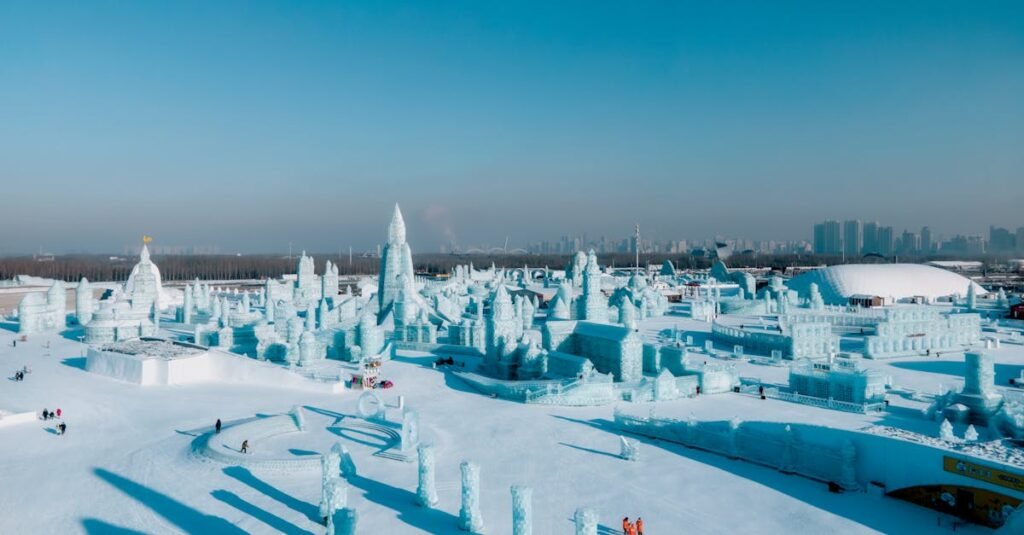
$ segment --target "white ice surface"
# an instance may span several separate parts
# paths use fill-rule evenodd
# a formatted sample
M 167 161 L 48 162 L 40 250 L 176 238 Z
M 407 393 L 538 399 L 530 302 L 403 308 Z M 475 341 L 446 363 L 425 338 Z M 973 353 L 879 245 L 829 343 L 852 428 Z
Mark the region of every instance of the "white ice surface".
M 228 425 L 262 414 L 285 413 L 297 404 L 313 408 L 305 412 L 310 431 L 253 444 L 254 455 L 276 458 L 326 451 L 339 440 L 352 452 L 360 477 L 349 484 L 349 505 L 358 509 L 360 525 L 377 533 L 457 533 L 459 502 L 459 462 L 472 459 L 481 465 L 481 509 L 489 533 L 511 533 L 511 484 L 533 487 L 534 534 L 570 533 L 573 513 L 579 507 L 594 507 L 603 526 L 617 530 L 622 517 L 643 516 L 649 533 L 755 533 L 948 533 L 948 528 L 936 528 L 937 513 L 906 503 L 860 493 L 830 494 L 822 483 L 666 443 L 641 441 L 639 462 L 620 460 L 618 432 L 605 426 L 612 419 L 612 407 L 566 408 L 517 404 L 476 394 L 452 376 L 430 368 L 431 356 L 401 357 L 386 364 L 382 375 L 397 385 L 382 394 L 391 403 L 400 395 L 420 413 L 421 437 L 436 446 L 438 508 L 426 509 L 416 505 L 417 466 L 372 455 L 381 438 L 349 430 L 336 433 L 324 429 L 336 421 L 332 413 L 355 414 L 358 392 L 329 395 L 293 389 L 217 384 L 159 387 L 138 387 L 84 371 L 80 344 L 57 335 L 35 336 L 13 348 L 14 332 L 0 329 L 0 365 L 5 377 L 26 363 L 34 369 L 24 382 L 2 381 L 0 407 L 62 408 L 69 429 L 66 437 L 52 434 L 53 422 L 36 421 L 0 429 L 0 533 L 111 533 L 116 527 L 148 533 L 210 532 L 323 533 L 315 519 L 321 493 L 320 474 L 252 473 L 197 459 L 190 454 L 190 444 L 219 417 Z M 851 429 L 869 424 L 875 416 L 856 415 L 725 393 L 688 400 L 625 406 L 642 414 L 655 404 L 660 415 L 720 419 L 734 417 L 828 424 Z M 880 363 L 926 386 L 946 377 L 944 369 L 919 371 Z M 776 376 L 786 369 L 748 365 L 753 373 Z M 1020 363 L 1024 350 L 1004 350 Z M 981 533 L 989 530 L 970 526 L 960 533 Z M 645 332 L 660 326 L 641 325 Z

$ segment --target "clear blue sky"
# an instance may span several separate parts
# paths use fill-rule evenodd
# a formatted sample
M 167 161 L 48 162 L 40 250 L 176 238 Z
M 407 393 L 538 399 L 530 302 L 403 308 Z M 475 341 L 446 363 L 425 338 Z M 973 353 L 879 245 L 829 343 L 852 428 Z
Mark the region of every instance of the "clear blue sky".
M 414 250 L 433 250 L 453 231 L 460 243 L 516 243 L 577 232 L 623 238 L 637 220 L 651 237 L 809 238 L 811 223 L 825 217 L 878 219 L 901 228 L 929 225 L 939 233 L 985 232 L 988 224 L 1024 226 L 1024 2 L 549 2 L 135 2 L 0 2 L 0 251 L 119 251 L 145 231 L 165 245 L 213 245 L 244 252 L 283 251 L 289 245 L 319 251 L 370 247 L 384 238 L 392 202 L 403 204 Z

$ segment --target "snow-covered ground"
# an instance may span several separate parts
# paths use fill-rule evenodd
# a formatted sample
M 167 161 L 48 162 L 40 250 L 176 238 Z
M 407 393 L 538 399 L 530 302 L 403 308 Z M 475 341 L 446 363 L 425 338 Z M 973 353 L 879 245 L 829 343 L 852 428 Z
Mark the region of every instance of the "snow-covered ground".
M 951 519 L 915 505 L 862 493 L 831 494 L 822 483 L 669 443 L 641 440 L 640 462 L 618 459 L 618 437 L 610 425 L 613 407 L 571 408 L 526 405 L 478 395 L 449 373 L 431 368 L 432 356 L 405 354 L 384 366 L 383 376 L 396 384 L 392 390 L 379 391 L 390 404 L 403 394 L 407 405 L 420 412 L 422 438 L 436 445 L 439 507 L 428 510 L 415 505 L 416 465 L 372 455 L 384 438 L 372 432 L 333 428 L 339 416 L 355 414 L 359 391 L 333 395 L 292 388 L 259 387 L 217 383 L 162 387 L 140 387 L 84 371 L 83 348 L 73 335 L 36 335 L 12 348 L 16 335 L 6 323 L 0 331 L 0 411 L 62 409 L 67 435 L 55 435 L 54 422 L 35 421 L 0 428 L 0 533 L 323 533 L 316 513 L 320 498 L 319 472 L 265 472 L 220 464 L 193 453 L 193 443 L 220 418 L 229 426 L 261 415 L 285 413 L 296 405 L 304 406 L 309 431 L 253 442 L 253 457 L 296 458 L 325 451 L 338 440 L 352 451 L 360 475 L 349 482 L 349 504 L 357 509 L 362 533 L 456 533 L 459 505 L 459 462 L 472 459 L 481 465 L 481 508 L 488 533 L 511 533 L 511 484 L 533 486 L 534 533 L 572 533 L 572 512 L 583 505 L 597 509 L 605 533 L 618 533 L 622 517 L 643 516 L 648 534 L 707 533 L 951 533 Z M 898 415 L 855 415 L 732 393 L 656 404 L 623 405 L 626 412 L 645 413 L 654 405 L 659 415 L 818 423 L 845 428 L 861 428 L 883 418 L 889 426 Z M 939 384 L 959 385 L 962 360 L 952 357 L 875 362 L 898 384 L 933 393 Z M 1005 385 L 1004 375 L 1018 373 L 1024 358 L 1020 345 L 997 350 L 997 380 Z M 642 325 L 646 337 L 677 322 L 683 330 L 706 330 L 707 325 L 668 316 Z M 741 364 L 741 374 L 784 383 L 786 368 Z M 22 383 L 8 378 L 25 364 L 33 370 Z M 958 532 L 982 533 L 990 530 L 971 526 Z M 930 430 L 935 424 L 921 420 L 917 430 Z

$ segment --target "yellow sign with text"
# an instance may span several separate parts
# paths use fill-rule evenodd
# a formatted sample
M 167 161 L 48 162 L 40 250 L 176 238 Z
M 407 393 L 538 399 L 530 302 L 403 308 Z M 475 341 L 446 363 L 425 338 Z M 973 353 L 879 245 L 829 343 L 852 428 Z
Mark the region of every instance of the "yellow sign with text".
M 1024 475 L 1015 474 L 995 468 L 947 456 L 943 457 L 943 467 L 945 471 L 961 475 L 1018 491 L 1024 492 Z

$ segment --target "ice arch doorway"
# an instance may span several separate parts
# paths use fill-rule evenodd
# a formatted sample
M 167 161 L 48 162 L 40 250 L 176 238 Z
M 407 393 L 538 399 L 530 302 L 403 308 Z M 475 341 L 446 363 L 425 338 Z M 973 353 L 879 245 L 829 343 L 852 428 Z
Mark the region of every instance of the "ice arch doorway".
M 889 496 L 952 515 L 973 523 L 994 528 L 1000 527 L 1011 512 L 1022 503 L 1021 499 L 987 489 L 959 485 L 938 484 L 907 487 L 889 492 Z

